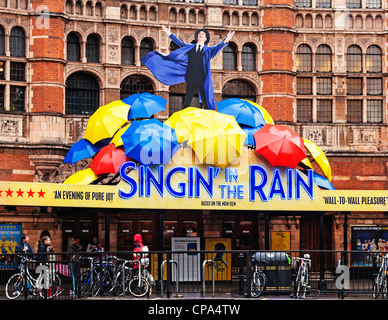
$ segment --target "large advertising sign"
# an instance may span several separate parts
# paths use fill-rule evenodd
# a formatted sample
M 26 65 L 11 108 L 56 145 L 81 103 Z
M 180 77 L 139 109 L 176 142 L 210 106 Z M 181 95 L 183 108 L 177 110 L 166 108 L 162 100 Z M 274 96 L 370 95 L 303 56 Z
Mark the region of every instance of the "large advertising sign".
M 312 170 L 304 171 L 282 167 L 273 167 L 265 160 L 250 150 L 245 150 L 244 161 L 223 168 L 213 165 L 199 164 L 192 160 L 193 152 L 184 150 L 174 157 L 170 164 L 146 166 L 129 161 L 124 163 L 120 168 L 121 181 L 116 185 L 92 185 L 29 183 L 0 181 L 0 205 L 28 206 L 77 207 L 104 208 L 172 209 L 221 210 L 253 210 L 320 211 L 387 211 L 388 191 L 382 190 L 323 190 L 315 184 Z

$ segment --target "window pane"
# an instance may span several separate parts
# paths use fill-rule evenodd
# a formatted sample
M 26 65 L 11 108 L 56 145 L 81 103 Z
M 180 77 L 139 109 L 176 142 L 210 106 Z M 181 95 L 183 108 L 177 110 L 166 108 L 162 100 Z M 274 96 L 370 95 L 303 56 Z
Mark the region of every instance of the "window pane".
M 153 46 L 150 40 L 146 39 L 144 39 L 141 41 L 140 50 L 140 59 L 141 59 L 147 55 L 149 53 L 153 51 Z
M 223 94 L 222 98 L 225 99 L 232 97 L 240 98 L 245 99 L 256 102 L 256 93 L 254 88 L 249 82 L 241 80 L 231 80 L 224 85 L 223 90 Z
M 332 93 L 332 79 L 330 78 L 317 78 L 317 94 L 322 95 L 331 95 Z
M 10 80 L 13 81 L 25 81 L 25 63 L 11 62 L 10 65 Z
M 311 0 L 296 0 L 296 7 L 311 7 Z
M 301 45 L 297 48 L 296 63 L 296 70 L 302 72 L 311 72 L 312 70 L 312 55 L 310 47 L 306 45 Z
M 362 121 L 362 100 L 347 100 L 347 121 L 350 123 L 361 123 Z
M 4 111 L 5 110 L 4 101 L 4 97 L 5 87 L 4 85 L 0 85 L 0 111 Z
M 5 66 L 6 62 L 4 61 L 0 61 L 0 80 L 5 80 Z
M 383 91 L 382 90 L 382 79 L 380 78 L 368 78 L 367 81 L 367 94 L 370 95 L 382 95 Z
M 357 46 L 352 45 L 348 48 L 347 53 L 347 72 L 362 72 L 362 54 L 361 49 Z
M 133 239 L 134 231 L 133 220 L 120 220 L 118 221 L 117 232 L 117 244 L 120 249 L 120 250 L 124 250 L 126 251 L 130 250 L 133 246 Z
M 382 123 L 382 111 L 383 101 L 381 100 L 368 100 L 367 103 L 367 121 L 370 123 Z
M 317 122 L 324 123 L 328 123 L 332 122 L 332 100 L 322 100 L 318 99 L 317 102 Z
M 237 56 L 235 46 L 232 44 L 228 46 L 223 50 L 223 69 L 226 70 L 237 70 Z
M 223 3 L 229 5 L 238 5 L 238 0 L 223 0 Z
M 381 8 L 381 0 L 366 0 L 366 8 Z
M 247 5 L 256 6 L 257 4 L 257 0 L 243 0 L 243 5 Z
M 319 8 L 331 8 L 331 0 L 317 0 L 316 3 L 316 7 Z
M 382 72 L 382 55 L 381 51 L 379 47 L 374 45 L 369 47 L 368 47 L 366 55 L 366 71 L 369 72 Z
M 329 47 L 325 45 L 322 45 L 318 47 L 316 55 L 316 71 L 319 72 L 331 72 L 332 70 L 331 51 Z
M 120 98 L 121 100 L 130 96 L 135 93 L 139 93 L 146 92 L 153 93 L 153 87 L 151 83 L 147 78 L 141 76 L 133 75 L 135 76 L 130 76 L 124 79 L 121 84 Z
M 0 55 L 5 55 L 5 33 L 3 28 L 1 26 L 0 28 Z
M 10 86 L 10 110 L 13 111 L 25 111 L 25 87 Z
M 348 78 L 347 81 L 347 94 L 350 95 L 362 95 L 362 78 Z
M 242 67 L 243 71 L 252 71 L 256 70 L 256 53 L 254 47 L 253 47 L 250 45 L 244 45 L 242 49 Z
M 18 57 L 25 57 L 25 35 L 24 31 L 20 28 L 18 27 L 14 27 L 11 32 L 10 41 L 9 46 L 10 44 L 10 48 L 11 56 Z
M 80 53 L 80 45 L 78 37 L 75 35 L 70 33 L 67 38 L 67 57 L 68 61 L 80 61 L 81 58 Z
M 70 75 L 66 82 L 66 114 L 79 114 L 83 115 L 92 114 L 99 106 L 99 85 L 97 81 L 94 77 L 90 75 L 85 73 L 80 72 Z
M 100 62 L 99 61 L 99 52 L 100 48 L 99 47 L 99 41 L 97 37 L 93 35 L 89 35 L 91 36 L 88 36 L 86 46 L 86 54 L 87 62 L 96 63 Z
M 308 99 L 298 99 L 297 102 L 297 122 L 312 122 L 312 100 Z
M 307 95 L 312 94 L 312 78 L 297 78 L 297 94 L 302 95 Z
M 347 8 L 361 8 L 361 0 L 347 0 Z
M 127 38 L 122 39 L 121 56 L 122 65 L 134 65 L 135 63 L 135 50 L 134 45 L 131 39 Z

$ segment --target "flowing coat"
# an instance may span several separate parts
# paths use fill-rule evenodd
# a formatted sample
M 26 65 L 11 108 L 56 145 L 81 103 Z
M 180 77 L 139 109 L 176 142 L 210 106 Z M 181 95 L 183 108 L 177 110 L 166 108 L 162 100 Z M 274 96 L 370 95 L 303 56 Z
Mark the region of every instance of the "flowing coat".
M 163 54 L 157 51 L 153 51 L 148 54 L 141 60 L 159 81 L 166 85 L 172 85 L 188 81 L 191 81 L 185 77 L 188 64 L 188 57 L 187 53 L 197 44 L 189 44 L 182 41 L 173 34 L 171 34 L 170 39 L 180 47 L 168 55 Z M 205 80 L 204 85 L 205 97 L 200 97 L 200 101 L 205 98 L 208 108 L 214 110 L 215 106 L 214 92 L 211 73 L 210 64 L 211 59 L 219 53 L 224 48 L 228 45 L 228 43 L 224 43 L 223 40 L 215 46 L 210 47 L 204 46 L 203 49 L 203 66 L 205 74 Z

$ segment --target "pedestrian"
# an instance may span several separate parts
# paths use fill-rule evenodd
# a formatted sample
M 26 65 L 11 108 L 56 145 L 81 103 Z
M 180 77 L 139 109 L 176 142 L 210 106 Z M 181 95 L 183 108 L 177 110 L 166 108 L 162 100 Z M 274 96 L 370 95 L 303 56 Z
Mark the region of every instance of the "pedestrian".
M 21 241 L 15 248 L 15 254 L 18 255 L 23 254 L 27 254 L 31 255 L 34 253 L 34 252 L 31 246 L 28 242 L 29 242 L 29 235 L 25 233 L 23 233 L 21 237 Z M 20 256 L 17 256 L 17 260 L 20 264 L 21 258 Z M 32 257 L 34 256 L 30 256 Z
M 73 294 L 74 294 L 79 298 L 81 295 L 81 291 L 80 270 L 80 254 L 78 253 L 81 249 L 78 238 L 77 240 L 72 237 L 71 236 L 68 240 L 68 245 L 67 252 L 69 252 L 70 253 L 69 258 L 69 264 L 71 273 L 72 281 Z
M 42 244 L 42 238 L 45 236 L 47 236 L 51 238 L 51 235 L 49 231 L 47 230 L 43 230 L 40 235 L 40 237 L 36 242 L 34 245 L 34 252 L 37 253 L 41 244 Z
M 132 251 L 137 252 L 146 252 L 148 251 L 148 247 L 143 244 L 142 236 L 139 234 L 135 234 L 134 237 L 134 250 Z M 142 264 L 146 261 L 148 254 L 136 254 L 134 253 L 133 255 L 133 259 L 136 261 L 140 260 Z M 135 262 L 134 268 L 138 268 L 138 264 L 136 263 Z
M 53 249 L 53 247 L 51 245 L 51 238 L 48 236 L 43 236 L 41 240 L 43 241 L 39 247 L 38 252 L 39 254 L 37 260 L 42 263 L 46 263 L 48 259 L 48 256 L 49 254 L 54 252 Z
M 98 238 L 97 236 L 93 236 L 92 241 L 88 244 L 86 252 L 103 252 L 104 250 L 103 246 L 102 245 L 98 240 Z
M 186 82 L 186 94 L 184 100 L 183 107 L 187 107 L 191 105 L 192 99 L 196 90 L 198 90 L 199 96 L 205 107 L 210 109 L 215 110 L 215 100 L 210 65 L 211 59 L 219 53 L 222 49 L 226 47 L 234 34 L 231 30 L 225 39 L 221 40 L 216 46 L 206 47 L 210 40 L 210 36 L 208 31 L 204 29 L 197 29 L 194 35 L 195 43 L 186 43 L 182 41 L 173 34 L 170 29 L 163 25 L 162 29 L 179 48 L 168 55 L 161 54 L 157 51 L 153 51 L 148 54 L 140 61 L 145 64 L 158 80 L 166 85 L 171 85 Z

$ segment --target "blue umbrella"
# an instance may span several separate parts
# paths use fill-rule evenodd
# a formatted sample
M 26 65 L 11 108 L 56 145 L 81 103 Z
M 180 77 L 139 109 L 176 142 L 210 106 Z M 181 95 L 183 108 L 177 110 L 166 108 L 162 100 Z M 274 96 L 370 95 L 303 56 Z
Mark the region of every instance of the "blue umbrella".
M 87 158 L 91 157 L 98 152 L 101 148 L 102 144 L 98 144 L 94 145 L 86 139 L 82 139 L 75 143 L 74 143 L 66 155 L 64 160 L 63 163 L 68 163 L 73 164 L 78 161 Z
M 231 98 L 229 99 L 223 100 L 217 103 L 216 104 L 218 112 L 234 116 L 239 124 L 246 125 L 252 127 L 256 127 L 263 126 L 266 122 L 261 112 L 257 107 L 250 103 L 246 100 L 235 98 Z
M 334 186 L 332 184 L 328 179 L 321 175 L 317 173 L 313 172 L 313 182 L 319 187 L 323 189 L 330 190 L 335 190 Z M 307 171 L 301 171 L 304 173 L 307 175 Z
M 163 98 L 147 92 L 145 93 L 137 93 L 130 96 L 126 98 L 122 99 L 123 102 L 131 106 L 128 115 L 128 119 L 143 118 L 149 118 L 156 113 L 166 110 L 166 106 L 167 100 Z
M 126 156 L 136 160 L 145 165 L 160 164 L 165 164 L 169 163 L 173 155 L 180 147 L 176 135 L 175 130 L 156 119 L 146 119 L 148 120 L 133 121 L 126 131 L 122 134 L 121 138 L 123 142 Z
M 259 125 L 261 126 L 255 128 L 248 126 L 244 125 L 240 125 L 241 129 L 247 134 L 247 136 L 245 140 L 244 144 L 249 145 L 255 146 L 255 140 L 253 134 L 257 131 L 262 128 L 263 125 Z

